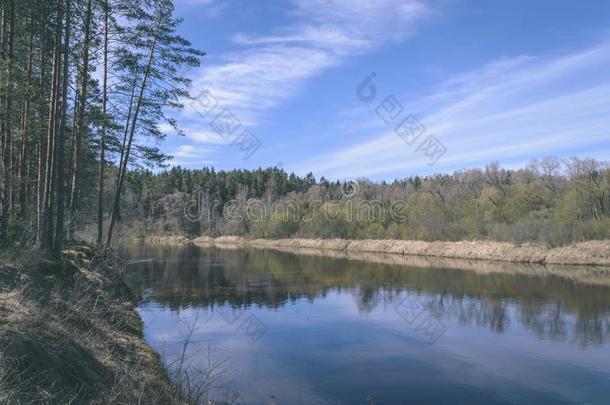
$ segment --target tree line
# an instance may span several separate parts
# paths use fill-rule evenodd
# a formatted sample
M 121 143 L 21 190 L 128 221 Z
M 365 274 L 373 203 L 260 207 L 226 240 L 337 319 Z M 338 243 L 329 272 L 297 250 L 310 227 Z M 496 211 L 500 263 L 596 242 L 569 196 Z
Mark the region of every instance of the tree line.
M 365 179 L 345 181 L 330 181 L 322 177 L 317 180 L 311 173 L 301 177 L 276 167 L 267 169 L 220 171 L 209 168 L 192 170 L 179 167 L 156 173 L 149 170 L 136 170 L 129 174 L 121 205 L 127 236 L 142 236 L 146 234 L 185 235 L 241 235 L 264 238 L 304 237 L 309 238 L 455 240 L 482 239 L 520 243 L 537 242 L 555 246 L 582 240 L 610 238 L 610 167 L 608 163 L 589 158 L 563 159 L 549 157 L 531 162 L 521 169 L 507 169 L 494 162 L 482 168 L 461 170 L 450 174 L 440 174 L 423 177 L 413 176 L 388 182 L 375 182 Z
M 50 257 L 59 257 L 64 242 L 75 237 L 83 223 L 95 218 L 96 231 L 94 241 L 101 245 L 110 245 L 119 215 L 120 201 L 130 166 L 163 164 L 168 158 L 149 139 L 161 140 L 166 136 L 159 125 L 168 125 L 180 133 L 174 119 L 167 115 L 168 109 L 180 109 L 188 94 L 189 80 L 178 73 L 182 68 L 197 66 L 204 53 L 192 47 L 190 42 L 176 33 L 180 20 L 173 16 L 172 0 L 0 0 L 0 245 L 17 242 L 31 244 Z
M 235 234 L 255 237 L 378 238 L 437 240 L 486 239 L 521 242 L 536 241 L 555 245 L 610 236 L 610 171 L 608 163 L 587 158 L 545 158 L 513 171 L 492 163 L 485 167 L 423 177 L 413 176 L 389 182 L 373 182 L 363 178 L 351 183 L 297 175 L 278 168 L 220 171 L 209 168 L 191 170 L 178 167 L 155 173 L 150 168 L 165 164 L 170 157 L 154 146 L 167 135 L 166 126 L 182 134 L 169 111 L 182 108 L 189 95 L 189 80 L 178 72 L 198 65 L 204 54 L 175 32 L 181 22 L 174 17 L 172 0 L 0 0 L 0 244 L 31 244 L 50 257 L 58 257 L 65 241 L 85 237 L 100 245 L 110 245 L 118 230 L 122 235 L 163 234 L 211 235 Z M 188 216 L 191 207 L 205 215 Z M 265 215 L 244 215 L 256 211 Z

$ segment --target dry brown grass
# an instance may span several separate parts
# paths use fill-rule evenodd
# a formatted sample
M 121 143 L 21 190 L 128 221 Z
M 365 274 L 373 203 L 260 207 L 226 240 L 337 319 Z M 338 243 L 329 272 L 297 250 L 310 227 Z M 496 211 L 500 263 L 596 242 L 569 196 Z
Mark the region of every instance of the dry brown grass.
M 32 252 L 25 251 L 6 253 L 0 259 L 0 403 L 29 403 L 160 404 L 187 403 L 179 388 L 169 382 L 158 355 L 143 342 L 141 320 L 134 309 L 133 298 L 120 276 L 121 263 L 111 254 L 98 255 L 90 246 L 76 246 L 66 249 L 64 262 L 60 264 L 37 260 Z
M 225 236 L 216 238 L 202 237 L 184 243 L 193 243 L 201 246 L 216 245 L 226 245 L 249 246 L 263 248 L 285 248 L 331 250 L 362 253 L 371 253 L 394 254 L 408 256 L 417 256 L 510 262 L 562 265 L 587 265 L 610 266 L 610 240 L 581 242 L 562 247 L 550 249 L 542 245 L 529 244 L 519 245 L 504 242 L 484 241 L 437 242 L 399 240 L 372 240 L 314 239 L 287 239 L 273 240 L 259 239 L 251 240 L 235 236 Z

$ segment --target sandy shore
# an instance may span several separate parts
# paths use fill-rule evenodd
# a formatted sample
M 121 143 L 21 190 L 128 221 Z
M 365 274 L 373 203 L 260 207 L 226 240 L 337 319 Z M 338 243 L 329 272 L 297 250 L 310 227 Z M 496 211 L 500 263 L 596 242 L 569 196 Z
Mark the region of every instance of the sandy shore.
M 401 240 L 352 240 L 330 239 L 281 239 L 277 240 L 255 239 L 250 239 L 234 236 L 225 236 L 216 238 L 204 237 L 199 237 L 192 240 L 181 236 L 171 236 L 169 237 L 149 237 L 146 241 L 179 244 L 192 243 L 203 246 L 212 245 L 233 245 L 272 249 L 307 249 L 340 251 L 354 253 L 376 253 L 396 255 L 475 260 L 485 260 L 509 262 L 547 264 L 560 265 L 585 265 L 610 266 L 610 240 L 582 242 L 562 247 L 550 249 L 540 245 L 524 245 L 518 246 L 508 243 L 487 241 L 433 242 Z

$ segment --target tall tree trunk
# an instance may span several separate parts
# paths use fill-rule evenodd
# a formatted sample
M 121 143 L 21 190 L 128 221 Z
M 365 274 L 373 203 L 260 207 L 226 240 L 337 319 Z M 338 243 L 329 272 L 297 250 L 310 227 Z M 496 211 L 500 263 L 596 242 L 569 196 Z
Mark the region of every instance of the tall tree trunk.
M 69 206 L 70 216 L 69 231 L 71 237 L 74 232 L 76 216 L 79 187 L 78 181 L 80 173 L 81 158 L 82 140 L 84 136 L 85 126 L 85 117 L 87 98 L 89 59 L 91 36 L 92 1 L 88 0 L 87 5 L 84 28 L 83 51 L 83 65 L 80 77 L 81 81 L 81 86 L 79 98 L 78 112 L 76 134 L 73 151 L 73 163 Z
M 53 234 L 51 231 L 53 228 L 53 222 L 52 213 L 53 207 L 54 177 L 54 164 L 57 121 L 58 96 L 61 59 L 61 35 L 62 11 L 61 2 L 58 2 L 56 26 L 54 44 L 54 52 L 52 72 L 51 92 L 50 94 L 47 135 L 46 162 L 44 188 L 42 196 L 42 222 L 37 234 L 37 246 L 44 251 L 48 251 L 53 245 Z
M 75 144 L 77 129 L 77 118 L 79 110 L 78 106 L 79 104 L 79 90 L 74 92 L 73 110 L 72 129 L 71 134 L 72 134 L 70 142 L 72 152 Z M 71 151 L 70 155 L 70 159 L 68 167 L 68 178 L 66 195 L 70 196 L 72 192 L 72 181 L 74 161 L 74 155 Z M 81 83 L 78 75 L 75 79 L 75 82 Z M 69 215 L 68 218 L 69 221 Z
M 44 125 L 45 105 L 46 63 L 45 52 L 45 23 L 41 15 L 39 22 L 40 40 L 40 60 L 39 83 L 38 105 L 37 126 L 38 137 L 37 158 L 37 231 L 36 237 L 38 241 L 38 236 L 43 226 L 43 200 L 46 172 L 45 173 L 46 163 L 46 152 L 45 135 L 46 131 Z
M 14 159 L 13 136 L 12 107 L 12 101 L 14 93 L 13 87 L 14 87 L 12 74 L 13 68 L 15 28 L 15 0 L 10 0 L 7 2 L 9 7 L 8 22 L 7 56 L 8 62 L 6 70 L 6 86 L 4 91 L 6 92 L 5 105 L 5 125 L 4 129 L 5 133 L 5 146 L 7 149 L 7 162 L 5 166 L 8 165 L 5 178 L 6 182 L 5 187 L 7 188 L 6 199 L 7 211 L 4 216 L 5 218 L 13 214 L 14 192 Z
M 123 157 L 121 163 L 114 195 L 113 205 L 107 237 L 106 245 L 110 246 L 112 238 L 113 228 L 115 224 L 119 210 L 120 196 L 126 175 L 130 152 L 136 128 L 138 118 L 142 102 L 146 88 L 147 81 L 150 74 L 151 66 L 153 61 L 155 49 L 157 44 L 157 37 L 160 23 L 161 15 L 160 15 L 151 45 L 146 66 L 144 72 L 138 97 L 135 106 L 134 113 L 129 131 L 129 135 L 127 143 L 124 149 Z
M 135 78 L 132 85 L 129 104 L 128 111 L 126 117 L 126 124 L 124 130 L 124 136 L 121 145 L 120 153 L 119 170 L 122 166 L 125 155 L 126 146 L 128 138 L 131 120 L 136 93 L 137 87 L 137 81 Z
M 107 84 L 108 70 L 108 47 L 109 35 L 108 31 L 109 27 L 109 4 L 107 0 L 105 3 L 104 18 L 104 56 L 102 100 L 102 125 L 100 139 L 99 186 L 98 197 L 98 215 L 97 244 L 101 246 L 103 238 L 103 205 L 104 183 L 105 156 L 106 142 L 106 120 L 107 94 L 108 88 Z
M 19 167 L 18 178 L 20 217 L 25 219 L 28 202 L 28 187 L 27 183 L 28 173 L 29 132 L 30 110 L 30 97 L 29 92 L 25 96 L 22 109 L 21 128 L 21 147 L 19 161 Z M 30 33 L 28 49 L 28 62 L 26 74 L 26 81 L 29 87 L 32 77 L 34 33 L 34 12 L 32 11 L 30 19 Z
M 53 256 L 60 257 L 64 239 L 64 228 L 65 200 L 64 195 L 65 191 L 64 172 L 65 139 L 67 135 L 67 129 L 68 125 L 67 118 L 68 93 L 69 77 L 69 58 L 71 26 L 71 0 L 66 0 L 65 9 L 65 28 L 63 56 L 63 75 L 61 105 L 61 116 L 60 114 L 61 126 L 58 136 L 57 145 L 57 208 L 56 223 L 55 242 L 53 248 Z
M 5 127 L 4 107 L 5 103 L 5 90 L 0 87 L 0 246 L 5 242 L 7 232 L 7 226 L 6 191 L 6 171 L 5 162 L 6 150 Z M 0 60 L 6 60 L 5 43 L 7 25 L 7 15 L 8 11 L 6 2 L 2 2 L 0 5 Z
M 12 168 L 13 164 L 11 107 L 12 99 L 12 81 L 13 47 L 15 24 L 15 7 L 14 0 L 11 0 L 2 2 L 0 25 L 0 58 L 7 63 L 2 72 L 2 79 L 0 94 L 0 245 L 6 241 L 8 218 L 13 200 L 13 194 L 12 179 L 13 173 Z
M 118 179 L 120 176 L 120 171 L 123 165 L 123 161 L 125 157 L 125 150 L 126 152 L 128 138 L 133 110 L 137 87 L 137 79 L 134 78 L 132 86 L 131 91 L 128 110 L 125 121 L 126 122 L 124 130 L 124 134 L 120 150 L 119 170 L 119 174 L 117 177 L 117 185 L 118 183 Z M 120 221 L 120 203 L 115 209 L 113 204 L 112 212 L 115 216 L 115 221 Z

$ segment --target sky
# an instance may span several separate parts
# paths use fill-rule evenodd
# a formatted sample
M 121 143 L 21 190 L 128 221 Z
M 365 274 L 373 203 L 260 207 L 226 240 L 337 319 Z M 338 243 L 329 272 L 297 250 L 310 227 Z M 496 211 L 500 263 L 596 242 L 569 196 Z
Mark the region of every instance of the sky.
M 176 15 L 184 19 L 179 32 L 207 54 L 199 67 L 182 72 L 193 80 L 192 94 L 196 99 L 175 116 L 186 135 L 178 136 L 168 127 L 161 128 L 168 133 L 161 149 L 174 157 L 170 163 L 193 169 L 205 166 L 226 169 L 278 166 L 301 175 L 311 172 L 329 179 L 366 178 L 382 180 L 455 171 L 497 161 L 504 167 L 521 167 L 534 158 L 588 156 L 610 161 L 610 1 L 516 0 L 495 1 L 455 0 L 176 0 Z

